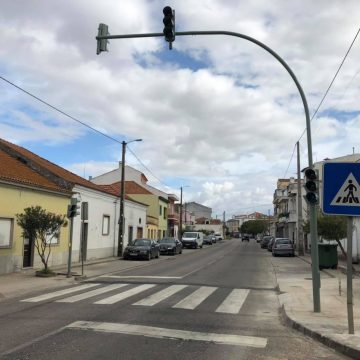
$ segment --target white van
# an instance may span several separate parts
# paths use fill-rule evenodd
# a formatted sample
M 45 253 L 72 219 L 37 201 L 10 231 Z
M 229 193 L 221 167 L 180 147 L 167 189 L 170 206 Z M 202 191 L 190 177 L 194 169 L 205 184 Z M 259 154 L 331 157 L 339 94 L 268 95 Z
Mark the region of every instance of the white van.
M 183 247 L 189 247 L 194 248 L 196 249 L 200 247 L 201 249 L 203 246 L 203 234 L 202 232 L 190 231 L 188 232 L 184 232 L 182 237 L 182 241 Z

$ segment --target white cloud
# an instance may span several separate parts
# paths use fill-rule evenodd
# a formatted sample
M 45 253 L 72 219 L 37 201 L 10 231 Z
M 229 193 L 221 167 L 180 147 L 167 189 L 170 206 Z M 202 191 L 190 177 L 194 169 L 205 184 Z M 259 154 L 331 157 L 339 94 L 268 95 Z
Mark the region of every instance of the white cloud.
M 220 214 L 224 210 L 233 213 L 269 209 L 277 178 L 284 176 L 295 143 L 306 126 L 303 107 L 295 85 L 283 67 L 264 50 L 242 39 L 219 36 L 176 37 L 174 48 L 211 66 L 194 72 L 186 62 L 183 67 L 158 57 L 158 51 L 166 50 L 167 45 L 162 38 L 110 40 L 109 53 L 95 54 L 98 22 L 108 23 L 111 34 L 162 32 L 162 9 L 165 4 L 148 0 L 109 0 L 97 2 L 61 0 L 49 2 L 5 0 L 0 17 L 0 73 L 26 89 L 77 118 L 120 140 L 143 138 L 143 142 L 136 146 L 135 152 L 157 177 L 171 179 L 172 184 L 185 181 L 192 184 L 185 194 L 214 208 L 214 213 Z M 225 30 L 238 32 L 254 37 L 272 48 L 291 66 L 306 93 L 311 111 L 316 108 L 357 30 L 360 11 L 356 0 L 342 2 L 325 0 L 294 2 L 282 0 L 275 3 L 263 0 L 252 1 L 212 0 L 197 2 L 184 0 L 175 2 L 177 30 Z M 52 146 L 75 141 L 86 134 L 86 129 L 14 89 L 8 84 L 0 82 L 0 127 L 1 137 L 16 142 L 36 141 Z M 313 120 L 313 146 L 315 159 L 340 156 L 350 152 L 359 137 L 358 96 L 359 46 L 357 41 L 321 109 L 355 113 L 345 121 L 330 113 Z M 112 152 L 104 149 L 109 161 L 94 161 L 90 152 L 87 163 L 73 164 L 71 154 L 65 155 L 63 163 L 78 174 L 96 175 L 117 165 Z M 306 165 L 306 136 L 302 140 L 302 166 Z M 292 160 L 287 176 L 294 175 L 296 167 Z M 127 153 L 129 161 L 136 165 L 136 159 Z

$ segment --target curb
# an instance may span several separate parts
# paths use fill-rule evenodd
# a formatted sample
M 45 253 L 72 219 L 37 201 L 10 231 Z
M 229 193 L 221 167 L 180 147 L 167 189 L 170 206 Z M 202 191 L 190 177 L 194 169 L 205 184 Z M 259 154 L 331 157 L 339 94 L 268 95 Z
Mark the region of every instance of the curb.
M 281 310 L 281 314 L 283 319 L 287 325 L 296 330 L 333 349 L 341 353 L 354 359 L 360 359 L 360 350 L 356 349 L 332 339 L 331 339 L 324 335 L 307 327 L 296 321 L 292 319 L 287 313 L 285 309 L 284 305 L 282 305 Z

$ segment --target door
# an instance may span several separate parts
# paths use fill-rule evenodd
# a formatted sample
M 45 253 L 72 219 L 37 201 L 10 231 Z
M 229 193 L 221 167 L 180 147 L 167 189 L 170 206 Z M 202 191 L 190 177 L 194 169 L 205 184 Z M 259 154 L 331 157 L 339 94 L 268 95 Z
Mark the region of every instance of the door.
M 137 238 L 142 238 L 143 236 L 143 228 L 141 227 L 137 227 Z
M 132 244 L 133 238 L 133 228 L 134 227 L 130 226 L 128 228 L 128 244 Z
M 23 260 L 23 266 L 24 268 L 33 266 L 33 262 L 34 246 L 34 242 L 32 239 L 24 238 Z
M 86 261 L 87 257 L 87 249 L 88 231 L 88 223 L 86 222 L 82 222 L 81 235 L 81 243 L 80 256 L 80 260 Z

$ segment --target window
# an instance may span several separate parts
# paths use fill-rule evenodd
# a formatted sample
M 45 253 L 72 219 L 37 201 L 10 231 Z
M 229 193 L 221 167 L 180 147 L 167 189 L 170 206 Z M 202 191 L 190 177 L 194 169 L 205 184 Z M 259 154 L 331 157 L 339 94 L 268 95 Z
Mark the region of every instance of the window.
M 13 220 L 14 219 L 0 218 L 0 219 L 0 248 L 4 248 L 11 247 L 12 241 Z
M 103 218 L 102 231 L 102 235 L 109 235 L 110 231 L 110 216 L 106 215 L 104 215 Z
M 60 240 L 60 229 L 58 229 L 55 233 L 51 234 L 53 233 L 46 234 L 46 243 L 49 244 L 54 245 L 59 244 Z
M 162 207 L 160 204 L 159 209 L 159 214 L 162 215 Z
M 166 219 L 167 212 L 167 208 L 165 207 L 164 206 L 163 218 Z

